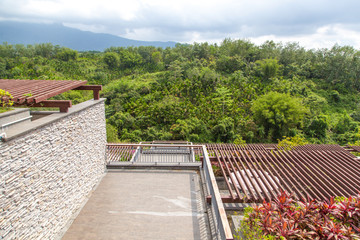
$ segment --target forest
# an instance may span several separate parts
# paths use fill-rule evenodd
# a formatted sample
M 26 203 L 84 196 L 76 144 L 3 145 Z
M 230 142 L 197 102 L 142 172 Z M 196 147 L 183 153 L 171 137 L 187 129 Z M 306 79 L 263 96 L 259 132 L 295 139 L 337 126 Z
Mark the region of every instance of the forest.
M 89 84 L 100 84 L 104 86 L 101 96 L 106 98 L 106 111 L 108 142 L 134 142 L 158 140 L 185 140 L 196 142 L 275 143 L 286 137 L 299 137 L 310 143 L 344 144 L 353 143 L 359 140 L 360 108 L 360 51 L 350 46 L 335 45 L 329 49 L 305 49 L 297 43 L 277 43 L 269 40 L 258 46 L 247 40 L 224 39 L 220 44 L 199 43 L 189 44 L 177 44 L 174 48 L 136 47 L 111 47 L 102 52 L 90 51 L 82 52 L 46 43 L 26 46 L 3 43 L 0 47 L 0 78 L 13 79 L 87 80 Z M 70 91 L 54 98 L 73 100 L 73 104 L 90 99 L 91 95 L 77 91 Z

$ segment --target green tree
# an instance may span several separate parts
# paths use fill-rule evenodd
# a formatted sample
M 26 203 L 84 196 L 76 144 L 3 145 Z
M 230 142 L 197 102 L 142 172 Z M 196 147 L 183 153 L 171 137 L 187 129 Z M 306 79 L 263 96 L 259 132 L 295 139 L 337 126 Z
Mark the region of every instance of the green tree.
M 326 115 L 318 115 L 320 116 L 316 116 L 309 121 L 308 120 L 304 129 L 305 134 L 313 138 L 317 138 L 322 139 L 326 138 L 328 127 L 328 120 Z
M 110 117 L 109 118 L 109 123 L 117 128 L 118 132 L 124 131 L 126 129 L 134 129 L 135 127 L 135 118 L 128 113 L 129 112 L 122 113 L 124 112 L 117 112 L 116 114 Z
M 103 60 L 107 65 L 109 69 L 114 69 L 119 66 L 119 61 L 120 63 L 119 56 L 117 53 L 113 52 L 106 52 L 103 57 Z
M 358 124 L 358 123 L 353 120 L 348 114 L 342 114 L 344 115 L 340 117 L 333 130 L 334 132 L 339 134 L 343 134 L 347 132 L 352 132 L 357 130 Z
M 234 138 L 235 138 L 234 127 L 234 123 L 233 119 L 229 117 L 225 117 L 219 121 L 217 125 L 214 126 L 211 130 L 211 132 L 216 143 L 217 142 L 233 142 Z
M 280 66 L 277 59 L 269 58 L 271 59 L 265 59 L 259 60 L 255 62 L 257 65 L 257 69 L 260 73 L 264 81 L 268 81 L 271 78 L 276 77 L 279 70 Z
M 227 112 L 225 111 L 230 109 L 232 104 L 233 104 L 233 100 L 232 98 L 231 91 L 226 87 L 219 87 L 218 89 L 217 87 L 215 94 L 214 92 L 213 98 L 212 100 L 215 106 L 220 110 L 219 113 L 221 113 L 222 116 Z
M 199 44 L 200 43 L 194 43 L 192 47 L 192 56 L 196 58 L 197 59 L 208 59 L 210 55 L 210 48 L 207 42 Z
M 290 137 L 283 136 L 283 138 L 281 141 L 279 138 L 278 143 L 278 145 L 279 149 L 287 151 L 290 150 L 294 149 L 295 147 L 304 145 L 308 144 L 304 137 L 300 136 L 296 136 Z
M 311 113 L 316 115 L 317 113 L 321 112 L 321 109 L 328 105 L 327 99 L 311 91 L 307 93 L 307 97 L 304 99 L 304 103 L 308 106 L 310 107 Z
M 55 48 L 51 43 L 42 43 L 40 44 L 35 44 L 34 46 L 35 53 L 36 55 L 41 56 L 45 58 L 49 58 L 53 57 L 56 53 L 56 46 Z M 58 46 L 57 46 L 58 49 L 60 47 Z
M 162 61 L 162 57 L 160 52 L 158 51 L 156 51 L 152 53 L 151 56 L 151 61 L 156 64 L 160 63 Z
M 68 49 L 70 48 L 65 48 L 63 49 L 56 54 L 56 57 L 61 60 L 63 61 L 76 60 L 78 56 L 78 52 L 76 50 Z
M 274 142 L 284 136 L 288 135 L 289 129 L 299 126 L 305 114 L 308 110 L 302 105 L 301 100 L 288 94 L 279 93 L 275 92 L 270 92 L 262 96 L 255 100 L 251 109 L 254 115 L 254 118 L 257 123 L 264 126 L 265 134 Z
M 123 69 L 129 68 L 133 68 L 139 65 L 141 65 L 142 61 L 142 58 L 140 54 L 134 51 L 130 50 L 124 50 L 120 52 L 120 67 Z
M 119 142 L 118 136 L 118 132 L 116 128 L 112 125 L 108 123 L 106 123 L 107 142 L 112 143 L 113 143 Z
M 191 118 L 184 120 L 178 119 L 175 124 L 172 125 L 170 129 L 171 132 L 173 137 L 171 138 L 178 140 L 186 140 L 194 142 L 198 142 L 201 140 L 203 141 L 208 138 L 209 133 L 207 129 L 205 124 L 200 120 L 197 118 Z
M 224 55 L 223 54 L 216 62 L 216 68 L 219 72 L 220 71 L 227 73 L 232 73 L 239 70 L 244 69 L 246 65 L 241 59 L 241 58 L 237 56 L 231 57 Z
M 0 58 L 0 78 L 6 78 L 5 76 L 7 75 L 7 71 L 6 66 L 7 65 L 5 60 L 2 58 Z
M 174 77 L 174 80 L 178 79 L 176 78 L 181 78 L 183 74 L 182 71 L 182 69 L 181 62 L 177 60 L 176 60 L 169 66 L 169 70 L 173 73 Z

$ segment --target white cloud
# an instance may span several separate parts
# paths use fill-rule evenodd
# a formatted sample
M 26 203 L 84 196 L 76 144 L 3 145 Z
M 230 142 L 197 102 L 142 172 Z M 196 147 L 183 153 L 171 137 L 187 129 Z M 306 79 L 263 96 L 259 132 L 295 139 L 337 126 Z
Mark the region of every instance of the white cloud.
M 103 33 L 107 31 L 106 27 L 104 25 L 96 24 L 90 24 L 74 23 L 70 23 L 64 22 L 63 25 L 67 27 L 83 30 L 81 31 L 88 31 L 96 33 Z
M 257 43 L 272 39 L 276 41 L 295 41 L 309 48 L 329 46 L 334 43 L 349 44 L 359 47 L 360 20 L 357 13 L 360 6 L 360 1 L 354 0 L 333 1 L 319 0 L 315 1 L 305 0 L 301 1 L 279 0 L 189 0 L 89 0 L 0 0 L 0 20 L 11 20 L 39 22 L 55 22 L 83 30 L 113 34 L 139 40 L 152 40 L 189 42 L 218 42 L 228 37 L 238 39 L 251 39 Z
M 299 42 L 301 46 L 309 49 L 330 48 L 336 44 L 341 45 L 350 45 L 356 48 L 360 49 L 360 32 L 348 29 L 346 25 L 337 24 L 333 25 L 329 25 L 323 26 L 317 29 L 315 33 L 306 35 L 284 36 L 266 35 L 258 37 L 250 38 L 252 42 L 259 45 L 263 43 L 267 40 L 272 40 L 276 42 Z
M 13 15 L 18 15 L 31 16 L 35 18 L 50 18 L 56 20 L 60 20 L 64 21 L 73 19 L 78 21 L 99 20 L 113 19 L 129 21 L 136 19 L 139 10 L 141 5 L 141 1 L 134 0 L 130 1 L 118 0 L 103 0 L 101 1 L 95 0 L 24 0 L 3 0 L 0 4 L 2 11 Z

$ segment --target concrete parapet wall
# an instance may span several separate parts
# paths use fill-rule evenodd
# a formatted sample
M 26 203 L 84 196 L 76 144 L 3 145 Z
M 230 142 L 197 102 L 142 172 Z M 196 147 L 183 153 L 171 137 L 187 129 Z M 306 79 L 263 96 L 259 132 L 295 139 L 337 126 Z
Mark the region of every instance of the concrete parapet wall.
M 104 98 L 96 101 L 92 100 L 73 106 L 68 113 L 56 113 L 33 122 L 24 124 L 21 128 L 7 134 L 5 141 L 0 143 L 0 239 L 52 239 L 56 238 L 76 212 L 82 207 L 88 196 L 102 177 L 105 171 L 105 156 L 106 136 Z

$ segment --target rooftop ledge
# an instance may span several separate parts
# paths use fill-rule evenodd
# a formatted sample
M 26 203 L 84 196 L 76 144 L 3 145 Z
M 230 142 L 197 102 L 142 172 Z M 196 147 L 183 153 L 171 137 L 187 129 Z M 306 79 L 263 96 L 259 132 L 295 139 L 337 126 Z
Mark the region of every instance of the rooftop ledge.
M 105 101 L 107 99 L 103 98 L 98 99 L 100 100 L 89 100 L 85 102 L 80 103 L 69 108 L 68 112 L 64 113 L 60 112 L 55 112 L 51 114 L 48 116 L 46 116 L 34 121 L 28 122 L 22 124 L 17 128 L 6 131 L 6 136 L 1 138 L 1 141 L 5 142 L 9 141 L 26 134 L 32 131 L 36 130 L 54 122 L 71 115 L 86 109 L 90 107 L 101 103 Z M 11 112 L 7 112 L 3 114 L 11 114 Z

